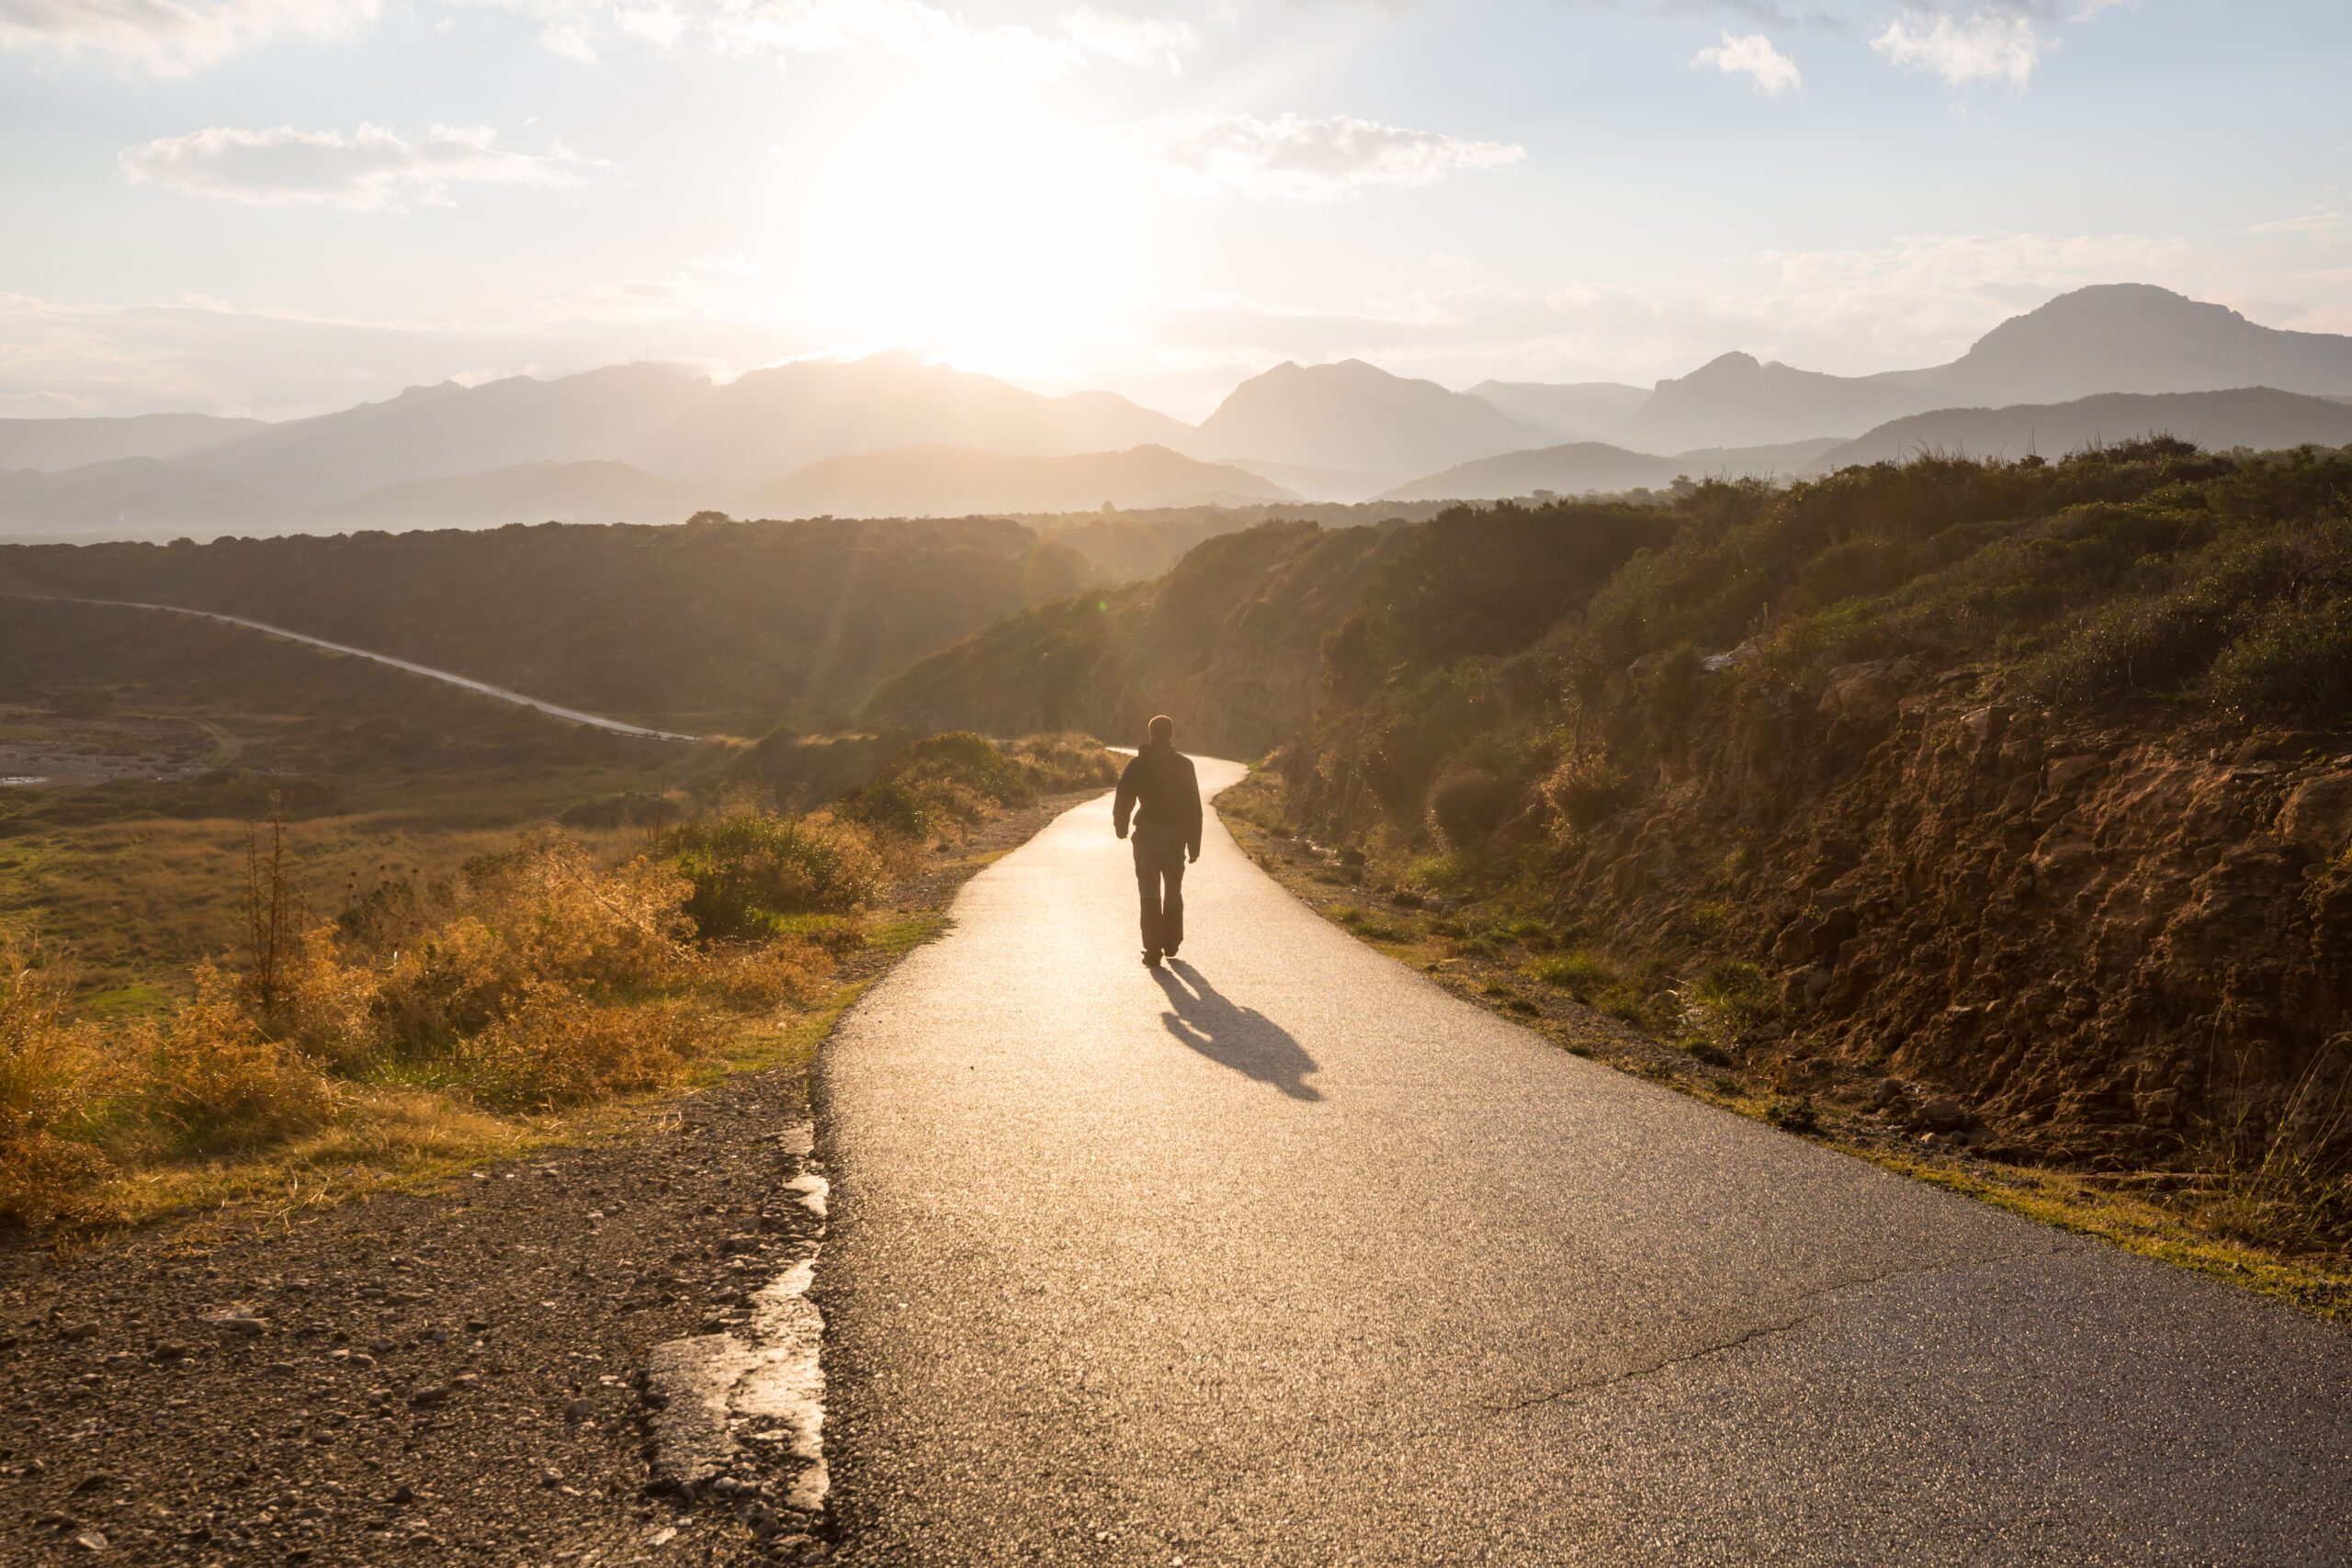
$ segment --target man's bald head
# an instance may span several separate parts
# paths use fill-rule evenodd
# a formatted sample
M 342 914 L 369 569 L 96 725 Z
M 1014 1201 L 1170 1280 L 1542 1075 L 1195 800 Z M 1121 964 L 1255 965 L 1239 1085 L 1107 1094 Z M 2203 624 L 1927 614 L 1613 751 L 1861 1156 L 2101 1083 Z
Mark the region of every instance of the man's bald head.
M 1149 738 L 1156 743 L 1165 744 L 1171 741 L 1174 729 L 1174 721 L 1167 715 L 1159 715 L 1151 718 L 1148 727 Z

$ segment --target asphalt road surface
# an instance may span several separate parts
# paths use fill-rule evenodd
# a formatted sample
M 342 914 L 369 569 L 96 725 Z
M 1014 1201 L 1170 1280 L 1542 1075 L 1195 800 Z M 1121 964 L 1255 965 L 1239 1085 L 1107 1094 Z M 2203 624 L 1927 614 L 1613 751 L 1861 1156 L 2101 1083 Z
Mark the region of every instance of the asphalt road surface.
M 1188 884 L 1191 933 L 1179 964 L 1157 976 L 1139 965 L 1132 875 L 1102 801 L 1078 808 L 966 887 L 949 936 L 914 954 L 857 1008 L 822 1060 L 820 1136 L 834 1184 L 833 1227 L 816 1292 L 828 1320 L 829 1443 L 844 1560 L 856 1563 L 1503 1564 L 1591 1562 L 2345 1562 L 2352 1560 L 2352 1335 L 2226 1287 L 1944 1194 L 1577 1058 L 1447 994 L 1308 913 L 1248 861 L 1216 823 Z M 1231 783 L 1238 768 L 1204 760 L 1204 787 Z

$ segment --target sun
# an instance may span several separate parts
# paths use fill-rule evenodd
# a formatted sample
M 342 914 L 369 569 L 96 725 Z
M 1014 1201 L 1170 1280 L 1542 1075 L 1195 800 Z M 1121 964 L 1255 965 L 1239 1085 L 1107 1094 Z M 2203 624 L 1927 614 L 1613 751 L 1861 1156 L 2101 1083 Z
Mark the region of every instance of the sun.
M 900 345 L 969 367 L 1004 371 L 1064 364 L 1106 330 L 1115 311 L 1134 298 L 1138 182 L 1109 141 L 1048 108 L 1011 95 L 965 91 L 936 82 L 870 110 L 820 155 L 797 231 L 808 251 L 792 274 L 808 296 L 796 302 L 848 343 Z

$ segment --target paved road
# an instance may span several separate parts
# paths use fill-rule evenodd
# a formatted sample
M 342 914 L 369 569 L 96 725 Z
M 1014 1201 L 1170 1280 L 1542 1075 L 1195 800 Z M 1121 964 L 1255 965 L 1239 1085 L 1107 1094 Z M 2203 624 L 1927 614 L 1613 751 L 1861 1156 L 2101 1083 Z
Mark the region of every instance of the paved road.
M 244 617 L 164 604 L 51 595 L 6 593 L 1 597 L 164 612 L 230 625 L 338 653 L 368 660 L 539 712 L 568 722 L 632 737 L 677 742 L 697 742 L 703 738 L 651 728 L 555 704 L 452 672 L 386 654 L 345 645 Z
M 855 1563 L 1428 1564 L 1610 1562 L 2342 1562 L 2352 1560 L 2352 1336 L 2215 1284 L 1952 1198 L 1578 1059 L 1450 997 L 1306 912 L 1212 828 L 1191 883 L 1193 932 L 1180 967 L 1157 977 L 1137 964 L 1127 860 L 1100 802 L 1075 810 L 966 888 L 949 936 L 915 954 L 861 1004 L 821 1063 L 820 1134 L 834 1184 L 834 1227 L 817 1288 L 829 1325 L 829 1441 L 846 1560 Z M 1211 788 L 1239 770 L 1204 761 Z

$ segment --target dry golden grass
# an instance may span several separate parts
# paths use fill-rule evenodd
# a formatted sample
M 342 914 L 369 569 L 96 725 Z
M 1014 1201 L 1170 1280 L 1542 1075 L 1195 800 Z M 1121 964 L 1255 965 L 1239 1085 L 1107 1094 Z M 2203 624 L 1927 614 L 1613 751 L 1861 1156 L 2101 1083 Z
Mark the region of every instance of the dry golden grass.
M 240 1199 L 294 1208 L 392 1182 L 436 1180 L 452 1166 L 597 1130 L 608 1113 L 730 1069 L 804 1063 L 823 1029 L 858 989 L 838 976 L 848 953 L 899 952 L 936 924 L 871 922 L 862 911 L 892 879 L 938 863 L 929 843 L 827 812 L 789 818 L 736 805 L 664 837 L 439 830 L 429 859 L 390 835 L 371 840 L 348 819 L 283 824 L 283 857 L 241 825 L 178 823 L 149 843 L 135 824 L 87 835 L 79 848 L 129 872 L 101 908 L 71 910 L 74 919 L 129 920 L 201 884 L 207 932 L 251 934 L 233 967 L 208 960 L 146 991 L 138 1008 L 92 1006 L 72 973 L 23 939 L 0 943 L 0 1219 L 56 1235 Z M 958 737 L 954 765 L 922 782 L 919 808 L 957 839 L 964 808 L 982 818 L 1072 780 L 1092 783 L 1109 762 L 1064 739 L 1033 745 L 992 763 Z M 371 852 L 332 921 L 311 919 L 322 852 L 337 872 Z

